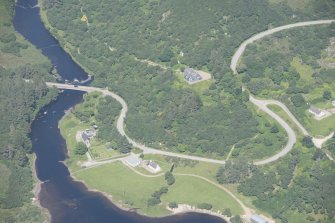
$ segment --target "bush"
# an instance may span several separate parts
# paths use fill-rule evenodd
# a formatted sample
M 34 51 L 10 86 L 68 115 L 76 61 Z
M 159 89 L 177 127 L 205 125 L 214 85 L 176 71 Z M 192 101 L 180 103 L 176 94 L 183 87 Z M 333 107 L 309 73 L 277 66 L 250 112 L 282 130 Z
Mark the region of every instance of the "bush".
M 175 202 L 170 202 L 168 206 L 169 206 L 169 208 L 173 209 L 178 207 L 178 204 Z
M 155 197 L 152 197 L 148 199 L 147 204 L 149 206 L 154 206 L 160 203 L 162 201 L 160 199 Z
M 231 217 L 232 215 L 231 210 L 228 208 L 227 208 L 223 210 L 223 214 L 227 216 L 227 217 Z
M 243 222 L 240 216 L 238 215 L 236 216 L 235 216 L 230 219 L 231 221 L 231 223 L 243 223 Z
M 88 149 L 84 143 L 81 142 L 77 144 L 75 148 L 75 154 L 78 155 L 84 155 L 88 150 Z
M 271 133 L 278 133 L 279 131 L 279 127 L 278 129 L 277 125 L 273 125 L 271 128 Z
M 198 206 L 199 209 L 211 210 L 212 208 L 212 204 L 206 203 L 200 203 Z
M 308 148 L 312 148 L 314 145 L 314 144 L 311 137 L 309 136 L 305 136 L 302 140 L 303 147 L 304 146 Z

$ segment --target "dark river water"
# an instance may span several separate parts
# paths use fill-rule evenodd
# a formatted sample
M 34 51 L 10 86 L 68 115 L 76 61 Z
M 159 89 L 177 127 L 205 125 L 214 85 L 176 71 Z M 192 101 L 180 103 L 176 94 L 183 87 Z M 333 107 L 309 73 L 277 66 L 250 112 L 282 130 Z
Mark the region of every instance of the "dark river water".
M 68 169 L 62 162 L 67 158 L 67 151 L 66 144 L 60 133 L 58 127 L 58 123 L 68 109 L 81 102 L 83 97 L 83 92 L 67 90 L 61 93 L 56 101 L 47 106 L 41 111 L 32 125 L 31 134 L 33 149 L 36 154 L 36 170 L 38 178 L 43 181 L 39 198 L 42 206 L 48 209 L 52 217 L 52 222 L 59 223 L 75 223 L 80 222 L 105 223 L 220 223 L 225 222 L 221 219 L 203 214 L 192 213 L 173 216 L 162 218 L 150 218 L 144 217 L 132 212 L 128 212 L 121 210 L 114 205 L 100 193 L 88 191 L 84 184 L 74 181 L 70 176 Z M 39 15 L 39 8 L 30 8 L 38 3 L 36 0 L 18 0 L 15 11 L 14 24 L 15 29 L 19 32 L 29 41 L 42 51 L 43 54 L 49 58 L 52 63 L 57 69 L 62 78 L 72 80 L 76 78 L 80 80 L 86 79 L 87 75 L 71 58 L 59 45 L 58 41 L 45 29 Z

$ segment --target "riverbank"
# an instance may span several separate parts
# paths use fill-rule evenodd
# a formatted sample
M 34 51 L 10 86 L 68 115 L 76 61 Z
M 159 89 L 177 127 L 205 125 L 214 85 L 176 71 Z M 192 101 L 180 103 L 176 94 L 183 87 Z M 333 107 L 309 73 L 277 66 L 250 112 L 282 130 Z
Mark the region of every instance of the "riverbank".
M 52 220 L 49 210 L 43 207 L 40 202 L 39 196 L 41 189 L 41 184 L 44 183 L 40 181 L 37 176 L 36 167 L 36 156 L 34 153 L 32 156 L 31 163 L 31 167 L 33 175 L 34 185 L 33 191 L 34 196 L 32 199 L 32 204 L 34 205 L 41 211 L 43 218 L 42 222 L 45 223 L 50 223 Z
M 79 65 L 88 75 L 93 76 L 94 76 L 94 73 L 91 71 L 77 60 L 72 54 L 70 50 L 66 45 L 66 44 L 61 45 L 63 44 L 60 42 L 60 38 L 57 38 L 57 35 L 61 35 L 59 30 L 58 30 L 52 26 L 47 17 L 47 11 L 43 8 L 44 2 L 44 0 L 37 0 L 38 2 L 39 8 L 39 12 L 41 20 L 45 27 L 49 32 L 59 43 L 65 52 L 70 56 L 73 61 Z M 56 32 L 58 33 L 55 33 Z

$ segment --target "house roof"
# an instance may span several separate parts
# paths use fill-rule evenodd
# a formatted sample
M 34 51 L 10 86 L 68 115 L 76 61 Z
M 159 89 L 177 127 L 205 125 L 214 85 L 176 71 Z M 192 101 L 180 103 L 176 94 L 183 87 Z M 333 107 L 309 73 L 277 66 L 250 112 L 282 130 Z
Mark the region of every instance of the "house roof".
M 81 135 L 82 139 L 85 141 L 89 140 L 89 139 L 88 135 L 84 132 L 82 132 Z
M 321 113 L 321 110 L 315 107 L 310 107 L 310 109 L 309 110 L 314 113 L 318 115 Z
M 159 166 L 158 165 L 157 163 L 153 161 L 149 161 L 149 164 L 147 164 L 155 169 Z
M 258 215 L 252 215 L 250 220 L 256 223 L 268 223 L 268 221 L 262 217 Z

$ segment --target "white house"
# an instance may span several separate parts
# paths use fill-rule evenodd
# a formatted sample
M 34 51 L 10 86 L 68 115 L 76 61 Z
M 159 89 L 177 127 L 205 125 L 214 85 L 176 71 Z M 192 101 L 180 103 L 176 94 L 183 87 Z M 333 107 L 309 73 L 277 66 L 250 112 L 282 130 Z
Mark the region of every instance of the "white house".
M 309 112 L 315 116 L 319 118 L 323 117 L 325 114 L 325 112 L 324 111 L 319 109 L 319 108 L 314 107 L 310 107 Z
M 147 165 L 147 166 L 151 172 L 156 173 L 160 171 L 161 171 L 161 169 L 159 165 L 154 161 L 150 160 Z

